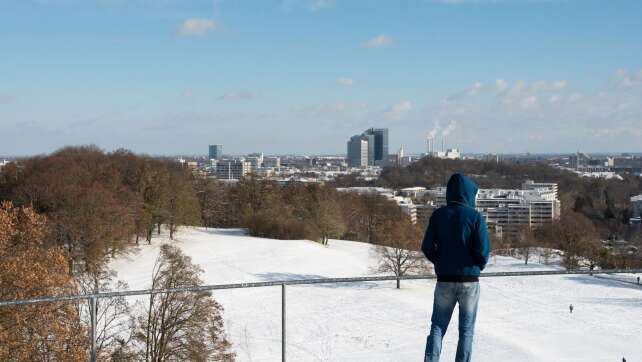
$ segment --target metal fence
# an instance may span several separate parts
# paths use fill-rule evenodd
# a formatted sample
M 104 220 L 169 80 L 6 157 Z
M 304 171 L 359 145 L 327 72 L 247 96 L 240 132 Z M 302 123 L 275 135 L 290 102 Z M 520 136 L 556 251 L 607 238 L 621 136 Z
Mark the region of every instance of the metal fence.
M 282 362 L 286 362 L 286 285 L 334 284 L 374 281 L 419 280 L 437 279 L 435 275 L 408 275 L 399 277 L 393 276 L 376 276 L 341 278 L 329 278 L 307 279 L 225 284 L 207 285 L 166 289 L 149 289 L 126 291 L 108 292 L 91 294 L 48 297 L 41 297 L 22 300 L 0 301 L 0 307 L 50 302 L 73 301 L 81 301 L 88 300 L 90 309 L 90 361 L 96 362 L 96 305 L 98 299 L 125 296 L 135 296 L 172 293 L 197 292 L 217 290 L 281 286 L 281 330 L 282 334 L 281 343 Z M 516 272 L 504 272 L 482 273 L 479 277 L 513 277 L 559 275 L 631 274 L 642 273 L 642 269 L 610 269 L 608 270 L 559 270 Z M 639 278 L 635 284 L 640 285 Z

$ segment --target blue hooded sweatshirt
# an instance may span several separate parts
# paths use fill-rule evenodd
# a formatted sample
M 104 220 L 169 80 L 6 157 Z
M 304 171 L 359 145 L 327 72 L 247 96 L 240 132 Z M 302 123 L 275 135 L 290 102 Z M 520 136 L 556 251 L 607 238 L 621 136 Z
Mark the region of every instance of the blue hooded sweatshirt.
M 422 244 L 422 250 L 425 255 L 435 266 L 435 272 L 439 281 L 454 282 L 462 282 L 477 281 L 481 270 L 487 265 L 490 248 L 486 224 L 481 214 L 475 210 L 475 200 L 478 189 L 472 180 L 462 174 L 453 174 L 450 179 L 447 186 L 447 205 L 434 211 L 430 219 Z

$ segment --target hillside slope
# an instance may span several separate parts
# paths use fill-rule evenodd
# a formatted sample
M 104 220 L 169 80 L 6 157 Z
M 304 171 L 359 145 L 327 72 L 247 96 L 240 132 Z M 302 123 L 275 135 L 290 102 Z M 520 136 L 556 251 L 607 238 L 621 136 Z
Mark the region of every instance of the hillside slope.
M 534 277 L 488 278 L 482 280 L 481 299 L 474 350 L 474 361 L 619 361 L 624 356 L 630 361 L 642 361 L 642 288 L 630 284 L 587 276 L 540 276 Z M 395 290 L 393 282 L 375 282 L 340 285 L 293 286 L 287 289 L 287 351 L 289 361 L 421 361 L 428 329 L 434 281 L 402 282 L 402 290 Z M 333 240 L 328 247 L 309 241 L 287 241 L 248 237 L 238 230 L 210 230 L 191 228 L 181 230 L 175 243 L 205 270 L 203 279 L 209 284 L 324 277 L 343 277 L 369 275 L 376 261 L 368 244 Z M 225 308 L 226 327 L 240 361 L 280 361 L 280 287 L 217 291 L 214 296 Z M 149 288 L 152 268 L 161 243 L 170 241 L 160 237 L 150 245 L 141 245 L 137 252 L 113 261 L 111 265 L 132 289 Z M 522 261 L 498 256 L 487 271 L 545 269 L 550 267 L 536 264 L 524 266 Z M 453 361 L 457 338 L 457 311 L 444 341 L 443 361 Z M 575 306 L 573 314 L 569 314 L 569 303 Z

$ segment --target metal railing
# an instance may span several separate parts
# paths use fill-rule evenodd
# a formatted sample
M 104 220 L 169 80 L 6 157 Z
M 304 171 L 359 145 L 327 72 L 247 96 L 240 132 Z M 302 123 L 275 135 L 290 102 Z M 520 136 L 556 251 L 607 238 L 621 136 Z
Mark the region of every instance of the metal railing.
M 126 291 L 105 292 L 101 293 L 50 297 L 41 297 L 22 300 L 0 301 L 0 307 L 50 302 L 73 301 L 79 301 L 88 300 L 90 312 L 90 361 L 96 362 L 96 305 L 98 299 L 126 296 L 135 296 L 159 294 L 174 293 L 197 292 L 217 290 L 249 288 L 277 286 L 281 286 L 281 330 L 282 334 L 281 347 L 282 362 L 286 362 L 286 286 L 293 285 L 336 284 L 375 281 L 420 280 L 436 279 L 436 275 L 407 275 L 402 277 L 392 276 L 375 276 L 340 278 L 322 278 L 240 283 L 207 285 L 165 289 L 149 289 Z M 482 273 L 479 277 L 511 277 L 534 276 L 561 275 L 629 274 L 642 273 L 642 269 L 611 269 L 607 270 L 556 270 L 513 272 L 500 272 Z M 640 285 L 638 279 L 637 285 Z

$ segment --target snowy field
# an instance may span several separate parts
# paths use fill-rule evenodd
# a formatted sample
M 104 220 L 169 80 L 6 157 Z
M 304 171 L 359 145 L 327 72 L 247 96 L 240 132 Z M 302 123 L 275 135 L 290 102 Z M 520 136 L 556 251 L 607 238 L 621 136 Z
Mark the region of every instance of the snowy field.
M 642 288 L 629 283 L 588 276 L 485 277 L 481 282 L 481 294 L 473 356 L 473 361 L 621 361 L 624 356 L 628 362 L 642 361 Z M 402 290 L 394 289 L 394 282 L 371 282 L 337 285 L 289 286 L 287 290 L 287 356 L 289 361 L 422 361 L 432 304 L 433 281 L 402 281 Z M 181 229 L 173 242 L 205 270 L 202 278 L 208 284 L 328 277 L 347 277 L 371 275 L 376 260 L 368 244 L 363 243 L 331 240 L 328 247 L 309 241 L 286 241 L 248 237 L 238 230 L 190 229 Z M 259 288 L 218 291 L 213 295 L 225 308 L 226 327 L 239 361 L 279 361 L 281 348 L 280 309 L 280 287 Z M 169 240 L 157 237 L 151 245 L 141 245 L 138 251 L 114 261 L 111 265 L 132 290 L 150 287 L 151 271 L 161 243 Z M 536 264 L 537 258 L 526 267 L 521 260 L 505 257 L 495 257 L 486 271 L 515 271 L 548 269 L 552 267 Z M 457 338 L 457 309 L 444 341 L 442 361 L 453 361 Z M 574 306 L 573 314 L 569 313 L 569 304 Z

